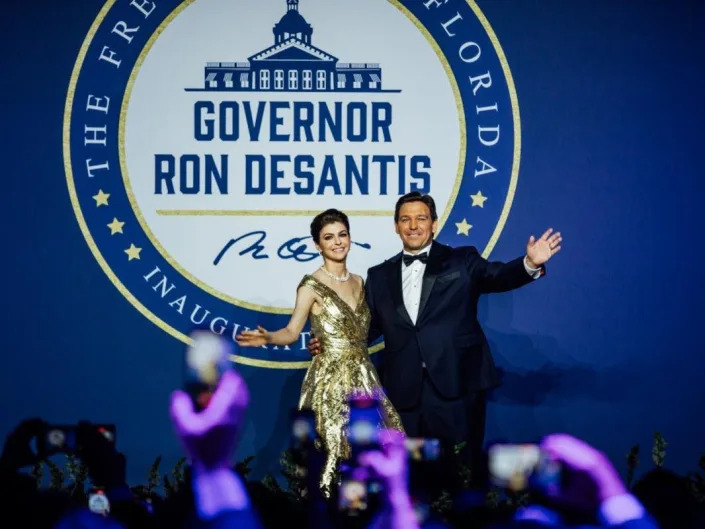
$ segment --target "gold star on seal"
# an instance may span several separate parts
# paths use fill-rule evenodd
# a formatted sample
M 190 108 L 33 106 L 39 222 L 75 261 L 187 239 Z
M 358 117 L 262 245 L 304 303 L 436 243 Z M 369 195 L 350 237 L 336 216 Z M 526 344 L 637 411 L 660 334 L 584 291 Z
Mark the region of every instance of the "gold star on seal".
M 128 261 L 130 261 L 134 259 L 140 259 L 140 253 L 142 249 L 143 248 L 136 247 L 132 242 L 129 248 L 123 251 L 128 255 Z
M 474 195 L 470 195 L 470 196 L 472 200 L 472 207 L 478 206 L 482 208 L 484 207 L 484 203 L 487 199 L 487 197 L 483 196 L 480 190 Z
M 111 236 L 117 233 L 123 233 L 122 229 L 125 223 L 124 221 L 120 221 L 116 218 L 114 218 L 112 222 L 108 224 L 107 225 L 111 232 Z
M 101 188 L 97 194 L 92 197 L 96 202 L 96 207 L 99 207 L 103 205 L 108 206 L 108 199 L 110 195 L 111 194 L 104 193 Z
M 463 235 L 467 236 L 469 235 L 469 231 L 472 227 L 472 225 L 468 224 L 466 219 L 464 217 L 462 221 L 463 222 L 455 223 L 455 224 L 457 228 L 457 234 L 463 234 Z

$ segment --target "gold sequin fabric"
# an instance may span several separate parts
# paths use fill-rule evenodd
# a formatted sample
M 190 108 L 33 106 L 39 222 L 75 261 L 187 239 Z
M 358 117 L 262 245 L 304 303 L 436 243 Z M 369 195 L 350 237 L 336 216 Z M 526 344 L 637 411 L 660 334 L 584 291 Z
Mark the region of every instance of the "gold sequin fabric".
M 317 432 L 327 456 L 320 481 L 324 494 L 329 495 L 334 480 L 338 462 L 349 457 L 350 449 L 346 436 L 346 430 L 349 414 L 348 398 L 353 393 L 377 397 L 380 401 L 381 420 L 386 427 L 403 431 L 400 417 L 384 393 L 377 373 L 369 358 L 367 343 L 367 338 L 370 321 L 370 311 L 363 294 L 356 308 L 352 309 L 336 292 L 312 276 L 306 275 L 298 287 L 310 288 L 323 300 L 323 306 L 320 314 L 309 314 L 313 334 L 320 340 L 321 353 L 313 358 L 302 384 L 299 408 L 314 410 Z

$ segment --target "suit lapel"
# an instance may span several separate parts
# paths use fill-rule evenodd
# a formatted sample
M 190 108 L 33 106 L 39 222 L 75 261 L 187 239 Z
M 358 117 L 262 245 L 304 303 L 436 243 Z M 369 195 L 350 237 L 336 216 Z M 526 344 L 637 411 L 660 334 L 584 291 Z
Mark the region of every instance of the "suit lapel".
M 443 262 L 444 247 L 438 243 L 433 242 L 429 253 L 429 257 L 424 274 L 417 318 L 417 323 L 420 321 L 437 277 L 441 270 Z
M 405 307 L 403 299 L 401 273 L 401 259 L 402 254 L 401 253 L 387 261 L 387 271 L 388 283 L 391 293 L 393 302 L 397 312 L 403 322 L 413 327 L 414 325 Z

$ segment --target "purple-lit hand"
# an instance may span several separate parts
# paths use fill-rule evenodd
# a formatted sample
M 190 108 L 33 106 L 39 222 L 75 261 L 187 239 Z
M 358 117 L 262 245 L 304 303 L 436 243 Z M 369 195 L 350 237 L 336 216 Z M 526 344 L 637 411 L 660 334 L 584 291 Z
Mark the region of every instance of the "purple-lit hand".
M 561 504 L 593 511 L 598 509 L 604 500 L 626 493 L 626 489 L 613 466 L 605 455 L 586 443 L 567 434 L 552 434 L 543 439 L 541 443 L 541 449 L 550 457 L 562 464 L 565 477 L 559 489 L 546 491 L 548 495 Z
M 172 393 L 170 407 L 170 415 L 178 436 L 191 459 L 195 469 L 211 470 L 230 467 L 230 458 L 249 398 L 248 390 L 242 377 L 234 371 L 227 371 L 222 377 L 216 390 L 206 408 L 200 412 L 195 411 L 190 396 L 181 390 Z
M 381 432 L 380 441 L 383 451 L 376 451 L 366 452 L 360 455 L 359 460 L 360 464 L 369 468 L 373 474 L 379 477 L 384 483 L 384 496 L 389 509 L 383 513 L 374 526 L 386 529 L 416 529 L 420 526 L 408 492 L 408 473 L 407 456 L 404 441 L 405 437 L 403 433 L 392 429 L 388 429 Z
M 396 430 L 388 429 L 380 433 L 380 443 L 384 452 L 376 451 L 366 452 L 360 455 L 359 462 L 361 465 L 369 467 L 373 473 L 383 480 L 388 489 L 396 489 L 401 488 L 405 490 L 407 483 L 407 456 L 404 444 L 404 434 Z

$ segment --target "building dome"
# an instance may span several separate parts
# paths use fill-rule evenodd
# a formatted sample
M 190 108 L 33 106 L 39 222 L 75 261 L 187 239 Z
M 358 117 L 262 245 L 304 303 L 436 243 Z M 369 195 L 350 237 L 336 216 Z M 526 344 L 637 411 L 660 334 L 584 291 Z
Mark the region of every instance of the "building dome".
M 285 31 L 288 33 L 306 33 L 311 31 L 311 26 L 299 12 L 292 9 L 293 10 L 288 11 L 274 27 L 274 31 Z
M 313 28 L 298 11 L 298 0 L 287 0 L 287 11 L 280 21 L 274 25 L 273 31 L 275 36 L 275 45 L 293 37 L 310 45 Z
M 275 33 L 286 32 L 291 34 L 302 33 L 311 33 L 311 26 L 297 10 L 289 10 L 280 20 L 276 25 L 274 29 Z

